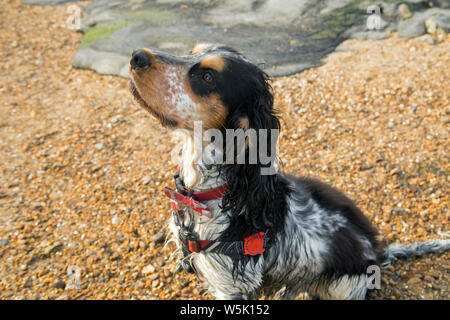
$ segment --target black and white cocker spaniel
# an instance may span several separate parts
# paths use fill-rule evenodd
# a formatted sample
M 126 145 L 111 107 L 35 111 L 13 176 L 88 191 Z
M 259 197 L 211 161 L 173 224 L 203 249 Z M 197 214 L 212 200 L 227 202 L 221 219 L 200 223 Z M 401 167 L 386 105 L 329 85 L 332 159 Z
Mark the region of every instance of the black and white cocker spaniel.
M 325 299 L 364 299 L 370 287 L 368 270 L 373 266 L 383 266 L 400 257 L 418 256 L 431 252 L 441 252 L 449 249 L 449 240 L 436 240 L 408 245 L 382 246 L 377 232 L 369 221 L 350 199 L 336 189 L 313 179 L 292 176 L 279 171 L 275 161 L 268 162 L 260 148 L 273 150 L 280 122 L 273 107 L 273 97 L 267 75 L 236 50 L 221 45 L 197 45 L 188 55 L 179 57 L 154 50 L 140 49 L 133 52 L 130 64 L 130 89 L 137 102 L 159 120 L 165 128 L 182 131 L 184 142 L 175 179 L 176 189 L 165 188 L 164 192 L 170 199 L 173 210 L 169 226 L 180 252 L 180 261 L 185 270 L 196 273 L 207 285 L 211 293 L 218 299 L 251 299 L 275 293 L 277 298 L 292 299 L 302 292 L 307 292 L 310 296 Z M 228 131 L 243 132 L 245 142 L 242 149 L 234 144 L 236 136 L 224 142 L 222 153 L 216 151 L 214 158 L 210 148 L 195 148 L 195 124 L 201 123 L 201 130 L 215 130 L 228 137 Z M 202 138 L 200 143 L 202 147 L 209 142 Z

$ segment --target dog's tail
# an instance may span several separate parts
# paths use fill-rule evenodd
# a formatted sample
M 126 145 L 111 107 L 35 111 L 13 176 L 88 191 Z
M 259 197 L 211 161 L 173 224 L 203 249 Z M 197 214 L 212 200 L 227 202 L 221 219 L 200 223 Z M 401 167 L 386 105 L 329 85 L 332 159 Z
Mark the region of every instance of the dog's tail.
M 391 264 L 398 259 L 406 259 L 412 257 L 419 257 L 429 253 L 438 253 L 450 250 L 450 239 L 439 239 L 435 240 L 430 240 L 422 242 L 418 242 L 411 244 L 397 244 L 391 245 L 382 251 L 379 260 L 383 267 L 387 267 Z

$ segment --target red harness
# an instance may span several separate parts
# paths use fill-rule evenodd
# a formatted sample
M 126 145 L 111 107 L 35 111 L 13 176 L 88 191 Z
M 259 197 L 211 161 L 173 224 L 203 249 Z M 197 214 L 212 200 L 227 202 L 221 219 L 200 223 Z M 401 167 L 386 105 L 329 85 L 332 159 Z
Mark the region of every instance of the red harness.
M 202 202 L 222 198 L 227 189 L 227 184 L 221 186 L 204 192 L 195 192 L 187 190 L 183 187 L 185 195 L 168 187 L 164 187 L 164 193 L 170 200 L 173 210 L 173 214 L 176 225 L 180 227 L 180 232 L 184 232 L 187 243 L 188 250 L 191 252 L 210 251 L 233 255 L 233 254 L 254 255 L 258 255 L 263 253 L 267 244 L 268 239 L 264 232 L 258 232 L 246 237 L 241 241 L 234 241 L 226 242 L 206 240 L 198 240 L 182 223 L 178 212 L 184 207 L 189 207 L 201 215 L 212 218 L 210 209 Z

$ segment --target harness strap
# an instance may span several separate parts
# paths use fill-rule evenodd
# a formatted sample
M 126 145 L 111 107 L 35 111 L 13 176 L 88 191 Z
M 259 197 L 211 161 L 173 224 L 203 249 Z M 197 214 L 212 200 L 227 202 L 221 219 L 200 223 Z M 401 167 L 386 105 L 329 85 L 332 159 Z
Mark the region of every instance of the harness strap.
M 212 218 L 210 209 L 201 202 L 221 198 L 226 193 L 227 187 L 227 183 L 221 186 L 204 192 L 195 192 L 186 189 L 178 171 L 174 176 L 177 191 L 167 187 L 164 188 L 164 193 L 170 200 L 173 210 L 173 218 L 175 223 L 179 230 L 180 238 L 184 244 L 185 250 L 192 253 L 197 252 L 214 252 L 232 256 L 241 255 L 247 255 L 254 256 L 264 253 L 269 241 L 268 232 L 257 232 L 246 237 L 242 240 L 234 241 L 223 241 L 199 240 L 190 229 L 184 226 L 181 220 L 179 212 L 184 207 L 189 207 L 199 214 L 207 217 Z
M 219 253 L 232 256 L 239 255 L 249 255 L 253 256 L 261 254 L 265 252 L 265 249 L 268 245 L 268 237 L 265 232 L 258 232 L 246 237 L 242 240 L 238 241 L 216 241 L 188 239 L 188 247 L 190 252 L 212 252 Z

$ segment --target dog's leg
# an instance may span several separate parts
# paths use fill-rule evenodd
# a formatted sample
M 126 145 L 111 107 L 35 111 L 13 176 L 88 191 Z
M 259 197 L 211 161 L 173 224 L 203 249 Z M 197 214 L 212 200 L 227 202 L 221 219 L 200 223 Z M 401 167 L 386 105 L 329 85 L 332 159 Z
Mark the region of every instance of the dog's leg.
M 236 295 L 231 295 L 221 292 L 217 291 L 213 294 L 217 300 L 247 300 L 247 296 L 242 294 Z
M 316 285 L 311 287 L 310 292 L 309 291 L 310 296 L 318 297 L 325 300 L 363 300 L 366 298 L 367 288 L 367 274 L 362 274 L 358 275 L 349 276 L 345 275 L 335 280 L 328 282 L 322 281 Z
M 299 294 L 303 292 L 306 292 L 304 284 L 300 283 L 300 284 L 288 287 L 284 287 L 275 294 L 275 299 L 286 300 L 292 300 L 296 299 Z
M 206 283 L 210 293 L 217 299 L 222 300 L 253 299 L 257 297 L 262 281 L 262 262 L 257 263 L 249 262 L 241 274 L 236 277 L 233 276 L 233 263 L 230 257 L 224 255 L 195 253 L 192 262 L 199 278 Z

